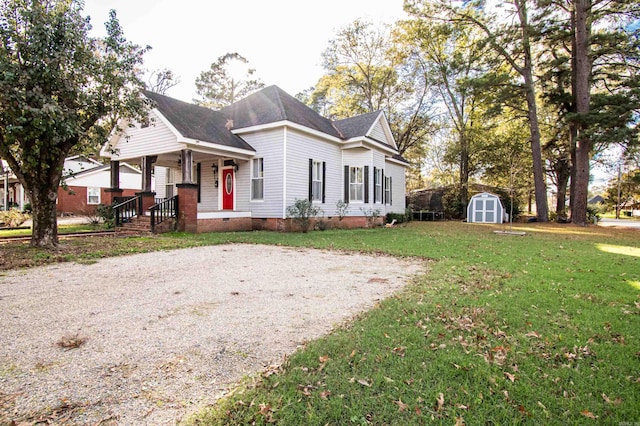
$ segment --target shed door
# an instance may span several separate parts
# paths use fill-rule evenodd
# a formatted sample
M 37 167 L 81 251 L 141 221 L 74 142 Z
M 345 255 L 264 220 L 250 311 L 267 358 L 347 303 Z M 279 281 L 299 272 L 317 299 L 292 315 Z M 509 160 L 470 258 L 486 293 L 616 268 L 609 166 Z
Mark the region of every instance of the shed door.
M 232 168 L 228 169 L 223 169 L 222 174 L 222 179 L 223 185 L 222 189 L 223 195 L 223 210 L 234 210 L 234 172 Z
M 485 200 L 480 198 L 476 198 L 474 201 L 474 206 L 473 210 L 474 218 L 474 222 L 484 222 L 484 202 Z

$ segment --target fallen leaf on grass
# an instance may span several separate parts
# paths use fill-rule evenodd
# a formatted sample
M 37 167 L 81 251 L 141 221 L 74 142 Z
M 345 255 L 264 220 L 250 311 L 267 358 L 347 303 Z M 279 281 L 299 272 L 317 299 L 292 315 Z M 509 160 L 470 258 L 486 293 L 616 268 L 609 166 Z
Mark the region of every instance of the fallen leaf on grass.
M 534 331 L 532 331 L 524 335 L 527 337 L 532 337 L 539 338 L 541 337 L 540 334 Z
M 509 379 L 512 383 L 515 382 L 515 375 L 512 374 L 507 372 L 504 372 L 504 376 L 505 375 L 507 379 Z
M 601 395 L 603 399 L 606 403 L 617 405 L 619 405 L 621 402 L 622 404 L 622 399 L 619 397 L 617 397 L 613 400 L 612 400 L 604 393 L 601 394 Z
M 581 410 L 581 415 L 585 416 L 585 417 L 593 419 L 597 419 L 599 417 L 595 415 L 588 410 L 583 410 L 582 412 Z
M 320 356 L 319 358 L 319 362 L 322 363 L 326 363 L 329 359 L 330 361 L 330 357 L 327 355 L 323 356 Z
M 371 385 L 368 381 L 363 379 L 359 379 L 358 382 L 360 384 L 364 386 L 371 387 Z
M 444 405 L 444 397 L 443 393 L 439 393 L 437 400 L 436 412 L 440 411 L 443 409 Z
M 398 405 L 400 413 L 406 410 L 409 406 L 408 404 L 402 402 L 400 398 L 398 401 L 394 401 L 394 404 Z
M 320 393 L 320 395 L 321 399 L 326 400 L 327 400 L 330 395 L 331 395 L 331 391 L 328 391 L 328 390 Z
M 456 421 L 455 426 L 465 426 L 465 423 L 463 418 L 461 417 L 456 417 Z
M 395 347 L 392 351 L 394 354 L 400 357 L 404 357 L 406 354 L 406 347 Z
M 267 415 L 271 410 L 271 408 L 270 404 L 266 404 L 262 403 L 258 406 L 260 407 L 259 413 L 263 415 Z

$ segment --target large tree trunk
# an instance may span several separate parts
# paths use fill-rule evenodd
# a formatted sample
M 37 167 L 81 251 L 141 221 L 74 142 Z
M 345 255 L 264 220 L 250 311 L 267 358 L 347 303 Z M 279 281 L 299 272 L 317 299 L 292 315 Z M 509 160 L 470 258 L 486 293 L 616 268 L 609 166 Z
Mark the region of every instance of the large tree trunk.
M 591 5 L 590 0 L 574 0 L 575 12 L 575 67 L 573 71 L 575 78 L 575 91 L 576 113 L 583 117 L 589 112 L 590 104 L 590 87 L 591 65 L 589 57 L 589 38 L 590 28 L 589 17 Z M 591 142 L 586 132 L 586 125 L 583 120 L 577 128 L 577 135 L 574 166 L 575 172 L 575 181 L 573 185 L 574 192 L 572 198 L 573 203 L 571 207 L 572 223 L 583 226 L 587 224 L 587 206 L 590 160 Z
M 522 75 L 524 79 L 525 89 L 525 93 L 527 104 L 528 119 L 530 130 L 530 140 L 533 164 L 534 183 L 537 220 L 541 222 L 548 222 L 548 211 L 547 190 L 545 181 L 546 177 L 543 165 L 539 126 L 533 72 L 532 60 L 528 19 L 526 5 L 526 0 L 516 0 L 522 32 L 522 37 L 524 60 L 524 66 L 522 69 Z
M 555 172 L 557 183 L 557 191 L 556 212 L 558 216 L 559 221 L 561 217 L 566 219 L 566 199 L 569 180 L 572 173 L 569 163 L 565 161 L 557 165 Z
M 466 218 L 466 214 L 468 201 L 469 165 L 469 151 L 468 142 L 464 134 L 460 139 L 460 169 L 459 173 L 460 191 L 460 200 L 463 207 L 462 216 L 464 218 Z
M 57 225 L 57 208 L 56 203 L 58 186 L 53 187 L 45 186 L 33 188 L 29 191 L 29 195 L 32 206 L 32 217 L 33 223 L 31 245 L 35 247 L 46 247 L 51 248 L 57 246 L 58 242 Z
M 67 151 L 60 152 L 60 157 L 53 165 L 48 166 L 41 164 L 34 168 L 27 168 L 24 173 L 20 173 L 20 180 L 26 190 L 31 202 L 32 208 L 32 232 L 31 245 L 35 247 L 48 248 L 55 248 L 58 244 L 57 219 L 57 205 L 58 189 L 62 175 L 64 162 Z

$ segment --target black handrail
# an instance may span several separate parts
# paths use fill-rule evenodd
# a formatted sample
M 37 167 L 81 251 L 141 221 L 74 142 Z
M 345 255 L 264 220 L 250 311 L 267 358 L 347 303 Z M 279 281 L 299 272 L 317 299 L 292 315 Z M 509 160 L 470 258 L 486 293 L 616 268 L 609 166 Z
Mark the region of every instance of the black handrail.
M 178 196 L 175 196 L 164 200 L 156 204 L 149 208 L 151 215 L 151 231 L 155 233 L 155 226 L 160 224 L 166 220 L 170 218 L 177 218 L 178 204 Z
M 115 226 L 117 227 L 122 225 L 123 223 L 128 222 L 134 217 L 142 213 L 142 196 L 136 196 L 128 198 L 123 201 L 116 204 L 112 207 L 114 212 L 115 220 Z M 119 201 L 117 198 L 115 202 Z

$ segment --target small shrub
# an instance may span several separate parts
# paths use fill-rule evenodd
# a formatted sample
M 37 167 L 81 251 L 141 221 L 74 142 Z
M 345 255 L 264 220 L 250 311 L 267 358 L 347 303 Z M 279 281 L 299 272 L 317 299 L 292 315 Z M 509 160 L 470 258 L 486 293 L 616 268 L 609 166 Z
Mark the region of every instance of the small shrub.
M 387 213 L 385 217 L 385 222 L 387 223 L 391 223 L 395 220 L 397 224 L 403 223 L 407 222 L 407 218 L 406 214 L 394 213 Z
M 31 214 L 32 212 L 32 207 L 31 203 L 26 203 L 24 204 L 23 213 L 27 214 Z
M 24 223 L 28 218 L 29 220 L 30 215 L 22 212 L 15 208 L 13 208 L 7 211 L 0 211 L 0 223 L 4 223 L 8 228 L 14 228 L 18 227 Z
M 342 221 L 347 214 L 349 209 L 349 203 L 341 200 L 339 200 L 336 204 L 336 212 L 340 222 L 341 221 Z
M 115 227 L 115 214 L 114 210 L 111 205 L 99 204 L 95 210 L 95 215 L 101 219 L 105 225 L 106 228 L 111 229 Z
M 586 212 L 587 214 L 587 221 L 589 222 L 596 223 L 600 218 L 600 212 L 598 207 L 589 205 Z
M 372 228 L 376 226 L 378 217 L 380 217 L 380 213 L 381 213 L 380 209 L 378 209 L 368 208 L 368 209 L 361 207 L 360 209 L 363 213 L 366 219 L 368 227 Z
M 308 232 L 311 223 L 311 219 L 316 217 L 320 213 L 321 209 L 318 207 L 313 205 L 313 203 L 307 199 L 296 199 L 293 205 L 287 207 L 287 216 L 292 218 L 294 222 L 298 224 L 302 232 L 304 233 Z

